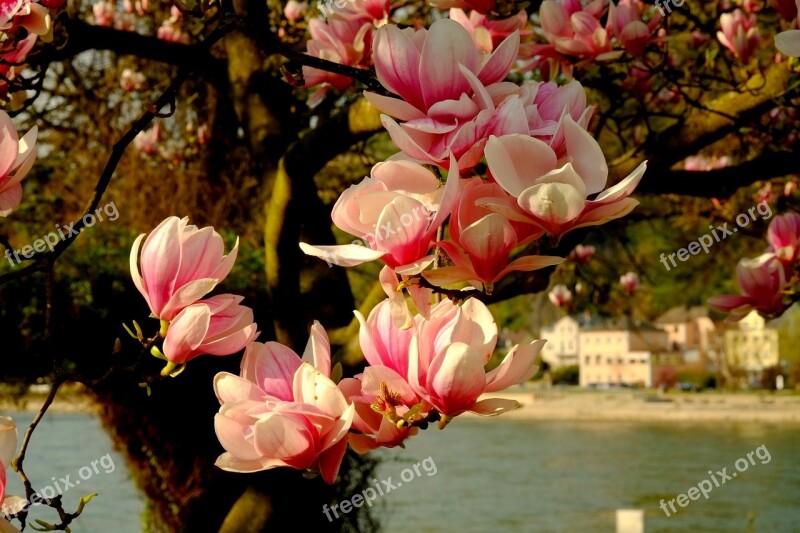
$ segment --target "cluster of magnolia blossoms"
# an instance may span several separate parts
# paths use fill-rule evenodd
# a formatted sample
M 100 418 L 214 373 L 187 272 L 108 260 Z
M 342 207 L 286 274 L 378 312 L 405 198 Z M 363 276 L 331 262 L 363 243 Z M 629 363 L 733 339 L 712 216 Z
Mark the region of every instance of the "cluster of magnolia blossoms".
M 134 242 L 130 256 L 130 268 L 134 284 L 146 301 L 151 311 L 151 317 L 159 319 L 161 324 L 159 335 L 164 340 L 161 351 L 154 347 L 153 354 L 168 361 L 162 374 L 167 375 L 199 354 L 228 355 L 238 352 L 254 340 L 258 333 L 251 308 L 240 305 L 243 297 L 230 294 L 223 294 L 204 299 L 230 272 L 238 251 L 238 240 L 230 253 L 225 256 L 223 239 L 211 226 L 200 229 L 188 223 L 188 218 L 179 219 L 173 216 L 166 219 L 146 237 L 142 233 Z
M 215 377 L 214 388 L 222 407 L 215 419 L 215 431 L 225 451 L 216 462 L 221 469 L 237 472 L 251 472 L 283 467 L 320 472 L 326 483 L 334 483 L 348 443 L 358 454 L 381 447 L 396 447 L 436 419 L 442 428 L 454 417 L 467 411 L 490 416 L 518 407 L 516 401 L 493 398 L 478 400 L 483 393 L 498 391 L 531 378 L 536 369 L 533 363 L 545 341 L 541 340 L 511 349 L 501 364 L 489 372 L 484 371 L 497 342 L 497 327 L 486 305 L 472 298 L 460 306 L 445 300 L 412 317 L 410 328 L 397 323 L 393 300 L 387 298 L 366 317 L 355 311 L 360 324 L 359 342 L 368 365 L 362 374 L 335 383 L 331 378 L 330 344 L 322 325 L 315 321 L 303 357 L 276 342 L 250 344 L 245 351 L 239 376 L 222 372 Z
M 712 297 L 708 301 L 709 305 L 718 311 L 729 313 L 729 319 L 734 321 L 739 320 L 754 310 L 766 316 L 778 316 L 797 300 L 797 288 L 800 283 L 800 214 L 792 211 L 774 218 L 768 229 L 767 236 L 769 247 L 765 253 L 755 258 L 742 258 L 737 265 L 737 279 L 742 295 L 724 295 Z
M 582 88 L 576 80 L 560 88 L 554 83 L 525 82 L 522 86 L 504 81 L 518 52 L 519 35 L 516 31 L 506 38 L 489 54 L 480 55 L 466 29 L 451 20 L 441 19 L 426 30 L 401 29 L 389 24 L 376 30 L 372 50 L 378 80 L 399 99 L 366 92 L 367 98 L 379 109 L 404 122 L 400 124 L 385 114 L 381 121 L 402 153 L 392 160 L 376 165 L 369 176 L 340 195 L 332 211 L 334 225 L 362 239 L 364 245 L 316 246 L 300 243 L 303 251 L 337 265 L 352 266 L 378 258 L 403 277 L 422 274 L 428 282 L 439 286 L 463 281 L 490 292 L 495 283 L 511 272 L 534 270 L 558 264 L 563 259 L 549 256 L 510 257 L 514 251 L 546 234 L 556 239 L 573 229 L 600 224 L 627 214 L 639 203 L 630 196 L 644 174 L 645 162 L 621 182 L 606 190 L 608 168 L 600 146 L 586 130 L 591 113 Z M 487 176 L 461 177 L 485 158 L 489 171 Z M 436 258 L 435 245 L 453 264 L 429 271 Z M 449 170 L 444 185 L 423 163 L 434 164 Z M 449 239 L 436 238 L 449 218 Z

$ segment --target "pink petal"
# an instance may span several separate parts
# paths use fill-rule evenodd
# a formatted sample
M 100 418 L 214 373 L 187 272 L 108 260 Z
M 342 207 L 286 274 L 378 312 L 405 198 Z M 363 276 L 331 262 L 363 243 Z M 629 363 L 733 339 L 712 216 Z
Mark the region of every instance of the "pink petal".
M 459 64 L 463 65 L 474 73 L 478 66 L 478 54 L 467 31 L 456 22 L 448 19 L 440 19 L 433 23 L 428 31 L 420 59 L 419 78 L 426 109 L 437 102 L 450 99 L 456 99 L 469 89 L 469 85 L 459 70 Z
M 563 124 L 567 154 L 567 158 L 586 184 L 586 194 L 592 194 L 603 190 L 607 181 L 608 169 L 602 150 L 596 140 L 585 130 L 576 124 L 570 115 L 565 115 Z
M 486 376 L 486 392 L 493 392 L 502 390 L 516 384 L 525 382 L 533 376 L 538 368 L 534 365 L 534 361 L 547 341 L 542 339 L 528 344 L 514 346 L 509 352 L 499 366 L 489 372 Z
M 449 345 L 433 359 L 428 374 L 426 388 L 431 395 L 431 401 L 444 415 L 455 416 L 472 407 L 480 394 L 484 391 L 485 379 L 484 365 L 481 356 L 475 349 L 468 345 L 460 342 L 456 342 Z
M 241 377 L 254 383 L 270 396 L 286 401 L 294 400 L 293 387 L 294 377 L 302 362 L 296 353 L 289 348 L 279 343 L 272 341 L 263 344 L 255 342 L 247 347 L 241 363 Z
M 326 332 L 319 321 L 315 320 L 311 328 L 309 339 L 306 346 L 302 360 L 310 364 L 325 376 L 330 377 L 331 367 L 331 362 L 330 343 Z
M 221 404 L 227 402 L 234 402 L 250 400 L 258 401 L 265 399 L 266 395 L 263 390 L 254 383 L 239 376 L 226 372 L 220 372 L 214 378 L 213 384 L 216 395 Z
M 163 351 L 168 360 L 177 364 L 185 363 L 192 354 L 202 343 L 210 326 L 211 312 L 208 306 L 203 304 L 189 306 L 180 312 L 171 323 L 166 337 L 163 344 Z
M 323 259 L 329 263 L 341 266 L 348 267 L 354 266 L 380 258 L 387 253 L 383 251 L 374 250 L 365 246 L 355 244 L 332 246 L 312 246 L 301 242 L 300 247 L 305 254 Z
M 414 106 L 402 100 L 364 91 L 364 97 L 378 110 L 399 120 L 405 121 L 424 118 L 426 115 Z
M 564 261 L 564 258 L 553 256 L 523 256 L 510 263 L 498 276 L 496 281 L 504 277 L 514 271 L 520 271 L 527 272 L 558 265 Z
M 511 410 L 521 407 L 518 401 L 499 398 L 488 398 L 475 403 L 469 411 L 482 416 L 495 416 Z
M 543 142 L 528 136 L 518 135 L 508 135 L 501 137 L 491 136 L 486 144 L 485 153 L 488 165 L 493 177 L 501 187 L 514 197 L 518 197 L 524 190 L 532 185 L 535 179 L 553 170 L 556 166 L 556 156 L 552 149 Z
M 427 109 L 424 104 L 420 82 L 420 52 L 407 34 L 395 25 L 387 24 L 376 30 L 373 43 L 373 60 L 379 82 L 385 87 L 413 106 L 421 110 Z

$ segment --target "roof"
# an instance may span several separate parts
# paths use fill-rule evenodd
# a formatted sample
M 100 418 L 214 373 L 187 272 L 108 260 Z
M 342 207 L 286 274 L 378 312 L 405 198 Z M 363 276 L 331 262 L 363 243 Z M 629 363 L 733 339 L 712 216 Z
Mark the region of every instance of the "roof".
M 670 309 L 656 319 L 654 324 L 680 324 L 692 321 L 698 318 L 708 318 L 708 308 L 701 306 L 677 306 Z

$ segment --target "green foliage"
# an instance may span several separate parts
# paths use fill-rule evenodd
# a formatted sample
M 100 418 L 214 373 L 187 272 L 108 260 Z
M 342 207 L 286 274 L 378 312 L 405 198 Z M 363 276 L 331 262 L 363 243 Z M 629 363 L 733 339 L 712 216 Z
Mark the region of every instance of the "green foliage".
M 552 373 L 552 384 L 557 385 L 561 384 L 566 385 L 579 385 L 579 365 L 570 365 L 554 370 Z

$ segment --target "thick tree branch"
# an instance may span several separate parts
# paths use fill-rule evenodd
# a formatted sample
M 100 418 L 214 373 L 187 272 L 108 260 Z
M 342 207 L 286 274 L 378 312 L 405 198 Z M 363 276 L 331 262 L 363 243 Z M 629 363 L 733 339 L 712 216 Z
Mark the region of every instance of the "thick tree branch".
M 800 173 L 800 159 L 796 154 L 787 152 L 770 152 L 735 166 L 702 172 L 678 170 L 648 169 L 641 183 L 637 189 L 637 193 L 665 194 L 664 193 L 687 195 L 702 197 L 726 197 L 731 195 L 738 189 L 752 184 L 756 181 Z
M 106 50 L 121 55 L 128 55 L 181 67 L 209 75 L 211 79 L 224 80 L 226 71 L 225 61 L 212 56 L 207 41 L 189 45 L 165 41 L 155 37 L 142 35 L 135 32 L 93 25 L 65 16 L 57 22 L 66 34 L 66 42 L 61 46 L 48 46 L 38 53 L 29 57 L 28 63 L 33 66 L 41 66 L 73 57 L 82 52 L 90 50 Z
M 709 109 L 723 111 L 725 115 L 736 116 L 735 122 L 720 114 L 695 108 L 683 122 L 662 132 L 651 141 L 609 164 L 612 181 L 619 181 L 629 174 L 644 160 L 648 160 L 648 173 L 659 175 L 665 173 L 675 164 L 720 140 L 757 120 L 761 115 L 776 105 L 776 100 L 785 92 L 790 75 L 789 69 L 785 65 L 779 64 L 768 68 L 764 74 L 753 76 L 740 91 L 732 91 L 717 98 L 706 105 Z

